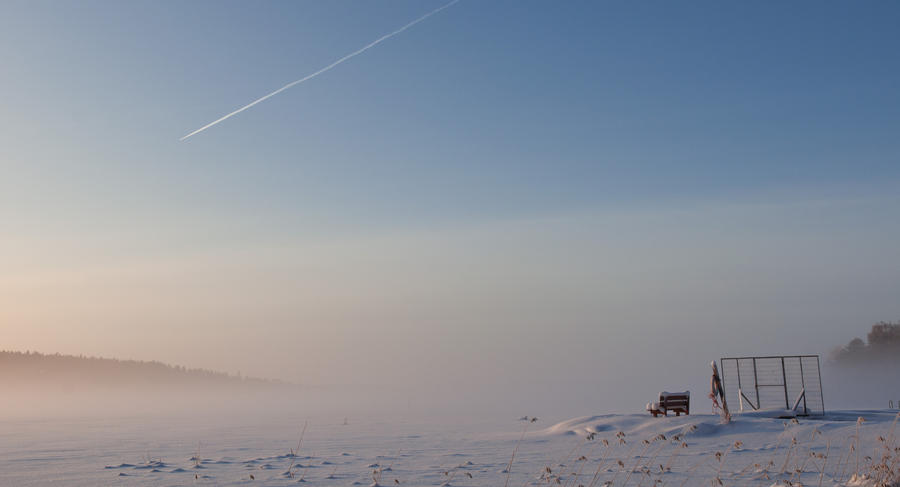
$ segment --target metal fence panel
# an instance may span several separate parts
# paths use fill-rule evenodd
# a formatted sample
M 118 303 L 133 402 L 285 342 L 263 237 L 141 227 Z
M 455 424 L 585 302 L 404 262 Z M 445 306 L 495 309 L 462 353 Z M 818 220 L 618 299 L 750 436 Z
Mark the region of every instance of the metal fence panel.
M 818 355 L 793 356 L 739 357 L 721 358 L 722 381 L 729 407 L 732 411 L 771 409 L 793 410 L 798 414 L 825 414 Z

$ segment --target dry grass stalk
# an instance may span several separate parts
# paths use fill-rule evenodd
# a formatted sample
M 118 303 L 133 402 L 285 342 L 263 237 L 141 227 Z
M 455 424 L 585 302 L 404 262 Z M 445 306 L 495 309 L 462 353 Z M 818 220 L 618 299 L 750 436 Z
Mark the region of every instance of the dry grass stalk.
M 508 487 L 510 477 L 511 473 L 511 468 L 513 463 L 520 444 L 524 438 L 525 435 L 530 424 L 536 422 L 539 418 L 526 416 L 521 419 L 525 422 L 522 433 L 514 448 L 511 458 L 507 466 L 506 471 L 507 476 L 505 482 L 504 487 Z
M 302 443 L 308 424 L 308 422 L 304 422 L 304 425 L 301 432 L 296 449 L 290 449 L 290 456 L 292 459 L 286 473 L 290 478 L 294 478 L 293 468 L 300 450 Z
M 642 458 L 650 447 L 652 443 L 656 438 L 651 439 L 653 440 L 643 440 L 644 448 L 638 458 L 633 467 L 629 470 L 624 482 L 623 481 L 622 487 L 626 487 L 630 479 L 635 470 L 637 469 L 641 462 Z
M 831 442 L 829 439 L 826 444 L 826 451 L 823 458 L 823 463 L 820 472 L 818 487 L 821 487 L 823 481 L 827 463 L 827 461 L 830 451 L 830 446 Z

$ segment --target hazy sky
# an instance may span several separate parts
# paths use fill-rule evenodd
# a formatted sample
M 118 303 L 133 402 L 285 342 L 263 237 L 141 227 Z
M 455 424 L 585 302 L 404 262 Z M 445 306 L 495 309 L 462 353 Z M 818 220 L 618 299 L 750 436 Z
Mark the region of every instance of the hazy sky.
M 709 359 L 735 354 L 820 353 L 863 333 L 874 321 L 900 318 L 900 82 L 897 2 L 545 2 L 465 0 L 351 60 L 187 140 L 179 137 L 296 79 L 303 77 L 439 6 L 441 1 L 343 2 L 26 2 L 0 3 L 0 341 L 2 348 L 150 359 L 316 384 L 379 384 L 400 389 L 430 388 L 521 403 L 546 396 L 623 409 L 661 389 L 706 389 Z

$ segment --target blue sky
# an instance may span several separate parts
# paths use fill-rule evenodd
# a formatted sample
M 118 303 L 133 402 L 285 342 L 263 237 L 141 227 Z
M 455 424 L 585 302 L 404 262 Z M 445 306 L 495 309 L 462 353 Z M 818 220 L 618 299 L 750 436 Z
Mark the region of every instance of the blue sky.
M 773 328 L 789 319 L 805 330 L 828 325 L 815 351 L 847 340 L 877 319 L 896 319 L 900 274 L 891 245 L 900 232 L 896 190 L 900 175 L 900 126 L 899 5 L 891 2 L 462 2 L 335 68 L 181 143 L 179 137 L 339 58 L 443 4 L 435 1 L 345 2 L 5 2 L 0 8 L 0 215 L 7 238 L 0 248 L 11 293 L 33 304 L 57 295 L 29 282 L 54 282 L 68 271 L 101 288 L 121 288 L 117 268 L 139 266 L 137 283 L 155 282 L 152 261 L 177 273 L 214 254 L 207 268 L 223 269 L 235 258 L 250 262 L 229 275 L 236 281 L 218 297 L 242 295 L 241 275 L 254 275 L 254 286 L 272 290 L 285 283 L 277 268 L 304 262 L 303 246 L 334 242 L 375 242 L 319 255 L 337 278 L 332 296 L 334 309 L 354 308 L 399 266 L 418 268 L 409 279 L 420 287 L 453 273 L 452 264 L 479 262 L 482 267 L 467 278 L 484 282 L 534 264 L 533 282 L 552 282 L 570 268 L 566 259 L 595 264 L 604 242 L 615 241 L 609 255 L 641 248 L 613 273 L 645 275 L 655 283 L 706 269 L 702 255 L 730 246 L 713 275 L 738 267 L 747 281 L 801 291 L 803 304 L 785 304 L 784 294 L 759 298 Z M 228 369 L 232 364 L 221 355 L 128 345 L 135 330 L 120 331 L 111 324 L 146 309 L 137 303 L 108 316 L 99 290 L 52 317 L 23 309 L 7 319 L 35 332 L 15 339 L 16 347 L 135 356 Z M 467 315 L 465 323 L 514 323 L 545 290 L 516 288 L 506 309 Z M 110 332 L 99 342 L 47 338 L 62 326 L 82 330 L 87 321 Z M 674 327 L 717 322 L 733 303 L 724 298 L 700 321 L 687 310 Z M 272 304 L 286 327 L 302 328 L 309 319 L 284 301 Z M 854 284 L 877 282 L 876 291 L 852 303 L 835 304 Z M 674 280 L 667 309 L 702 301 L 706 288 L 686 298 Z M 615 323 L 658 319 L 664 309 L 633 316 L 634 309 L 617 312 Z M 576 305 L 579 317 L 603 315 L 586 294 Z M 560 342 L 577 337 L 586 318 L 571 318 Z M 787 264 L 784 274 L 739 262 L 750 252 L 750 262 Z M 205 297 L 188 293 L 175 309 L 202 308 Z M 272 375 L 278 361 L 256 367 L 249 357 L 239 368 Z M 187 311 L 158 318 L 185 326 L 198 318 Z M 449 283 L 430 313 L 452 309 Z M 581 275 L 583 290 L 605 281 L 604 272 Z M 405 315 L 382 329 L 417 324 L 416 315 Z M 760 311 L 749 305 L 738 320 L 751 323 Z M 247 341 L 247 335 L 235 331 L 222 347 Z M 809 310 L 831 303 L 847 315 Z M 490 229 L 510 227 L 526 244 Z M 506 253 L 527 255 L 521 261 L 489 258 Z M 316 381 L 348 382 L 348 377 L 320 375 Z M 631 283 L 630 300 L 643 296 L 640 283 Z M 441 324 L 450 336 L 459 324 Z M 84 270 L 113 270 L 98 277 Z M 370 286 L 346 292 L 357 281 Z
M 465 1 L 329 72 L 233 118 L 187 143 L 174 144 L 181 135 L 292 80 L 309 73 L 432 8 L 437 2 L 333 2 L 145 4 L 120 5 L 98 2 L 83 5 L 30 2 L 6 5 L 4 18 L 5 100 L 13 147 L 53 146 L 75 160 L 48 163 L 50 172 L 70 164 L 87 171 L 94 168 L 121 179 L 100 183 L 196 201 L 201 206 L 260 206 L 261 211 L 319 206 L 344 218 L 407 223 L 427 219 L 492 217 L 684 198 L 715 198 L 763 189 L 870 183 L 897 178 L 898 68 L 892 61 L 898 34 L 890 26 L 897 8 L 889 3 L 874 4 L 642 4 Z

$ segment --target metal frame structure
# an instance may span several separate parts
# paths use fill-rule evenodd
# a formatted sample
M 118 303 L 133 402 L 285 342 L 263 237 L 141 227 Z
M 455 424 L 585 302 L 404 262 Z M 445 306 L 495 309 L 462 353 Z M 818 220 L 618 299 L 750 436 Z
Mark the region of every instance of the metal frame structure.
M 723 386 L 728 403 L 740 405 L 739 411 L 743 413 L 745 406 L 752 410 L 769 409 L 785 409 L 799 415 L 820 415 L 825 414 L 819 355 L 793 355 L 787 356 L 732 357 L 720 359 Z

